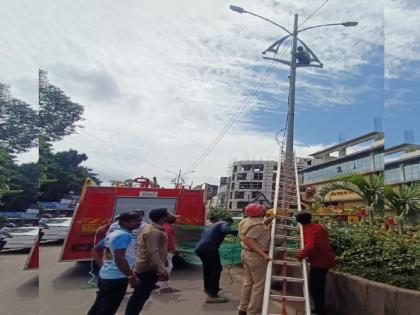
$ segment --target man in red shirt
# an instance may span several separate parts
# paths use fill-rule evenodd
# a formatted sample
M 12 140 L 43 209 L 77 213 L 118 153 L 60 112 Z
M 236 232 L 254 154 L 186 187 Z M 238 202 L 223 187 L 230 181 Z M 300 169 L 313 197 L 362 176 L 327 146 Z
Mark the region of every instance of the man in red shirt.
M 167 261 L 167 265 L 166 269 L 169 275 L 173 268 L 173 258 L 177 252 L 175 242 L 176 242 L 175 235 L 175 229 L 174 225 L 176 222 L 176 216 L 171 215 L 168 219 L 167 222 L 162 225 L 168 237 L 168 248 Z M 158 293 L 167 293 L 180 292 L 180 291 L 171 287 L 170 286 L 168 281 L 161 281 L 156 284 L 159 288 L 155 291 Z
M 310 294 L 314 303 L 315 308 L 313 312 L 318 315 L 325 315 L 325 286 L 327 271 L 335 265 L 335 254 L 328 238 L 328 234 L 326 230 L 322 225 L 311 222 L 312 218 L 311 214 L 306 212 L 301 212 L 296 215 L 296 221 L 301 224 L 303 228 L 304 246 L 297 254 L 297 258 L 301 260 L 307 258 L 311 266 L 309 276 L 309 286 Z

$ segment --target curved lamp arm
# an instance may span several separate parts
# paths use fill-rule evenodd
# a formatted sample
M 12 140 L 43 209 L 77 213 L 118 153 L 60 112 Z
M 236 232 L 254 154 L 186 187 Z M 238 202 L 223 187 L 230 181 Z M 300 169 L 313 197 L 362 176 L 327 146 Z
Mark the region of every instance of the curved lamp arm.
M 289 34 L 292 35 L 292 33 L 284 27 L 281 25 L 271 20 L 264 17 L 251 12 L 247 11 L 240 7 L 232 5 L 228 6 L 231 10 L 241 14 L 246 13 L 255 16 L 268 22 L 280 28 Z
M 298 33 L 301 32 L 311 29 L 327 26 L 336 26 L 341 25 L 346 27 L 350 27 L 357 26 L 358 24 L 358 22 L 346 22 L 342 23 L 333 23 L 320 25 L 312 26 L 305 28 L 301 30 L 298 30 Z

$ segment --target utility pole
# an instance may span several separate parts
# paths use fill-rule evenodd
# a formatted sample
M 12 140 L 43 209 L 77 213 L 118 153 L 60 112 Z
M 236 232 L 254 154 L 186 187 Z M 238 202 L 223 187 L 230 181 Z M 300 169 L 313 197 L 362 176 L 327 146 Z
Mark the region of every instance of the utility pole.
M 181 170 L 180 168 L 177 178 L 176 183 L 176 187 L 179 187 L 180 182 L 181 178 Z
M 296 61 L 297 45 L 298 23 L 298 14 L 295 14 L 294 23 L 291 57 L 292 57 L 290 71 L 289 95 L 288 102 L 287 130 L 286 150 L 286 154 L 293 154 L 294 128 L 294 121 L 295 101 L 296 79 Z

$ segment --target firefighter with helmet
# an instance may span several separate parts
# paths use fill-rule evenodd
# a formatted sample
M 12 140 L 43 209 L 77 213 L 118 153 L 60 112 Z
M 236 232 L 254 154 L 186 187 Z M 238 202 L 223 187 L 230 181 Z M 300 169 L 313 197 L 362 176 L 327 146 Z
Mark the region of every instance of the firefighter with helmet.
M 238 226 L 239 235 L 241 240 L 242 250 L 242 259 L 244 271 L 244 280 L 241 293 L 240 305 L 238 306 L 239 315 L 261 315 L 263 299 L 267 264 L 271 259 L 268 254 L 270 239 L 270 233 L 268 227 L 264 224 L 265 208 L 262 204 L 252 203 L 245 207 L 244 211 L 246 218 L 241 221 Z

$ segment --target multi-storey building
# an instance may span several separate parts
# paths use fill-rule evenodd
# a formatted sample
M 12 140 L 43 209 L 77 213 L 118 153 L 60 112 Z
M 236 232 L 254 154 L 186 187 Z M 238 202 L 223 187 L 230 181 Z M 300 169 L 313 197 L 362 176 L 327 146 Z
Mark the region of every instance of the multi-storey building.
M 227 203 L 227 195 L 230 181 L 230 177 L 226 177 L 228 176 L 224 177 L 221 177 L 220 180 L 216 198 L 215 202 L 215 206 L 221 207 L 225 207 Z
M 277 168 L 277 161 L 248 160 L 246 161 L 237 161 L 232 164 L 232 172 L 229 180 L 226 198 L 226 206 L 228 210 L 235 211 L 242 211 L 243 208 L 252 201 L 263 196 L 270 202 L 272 201 L 272 197 L 275 186 L 275 179 Z
M 415 181 L 420 181 L 420 145 L 414 144 L 408 144 L 407 143 L 385 149 L 385 183 L 392 185 L 408 184 Z
M 380 172 L 384 170 L 384 132 L 372 132 L 330 147 L 311 155 L 314 159 L 307 161 L 307 167 L 301 170 L 300 181 L 301 189 L 304 190 L 310 186 L 314 187 L 318 191 L 324 186 L 336 180 L 341 176 L 346 174 L 357 173 L 367 175 Z M 334 191 L 328 195 L 327 201 L 338 206 L 356 205 L 365 206 L 364 201 L 357 195 L 348 191 Z

